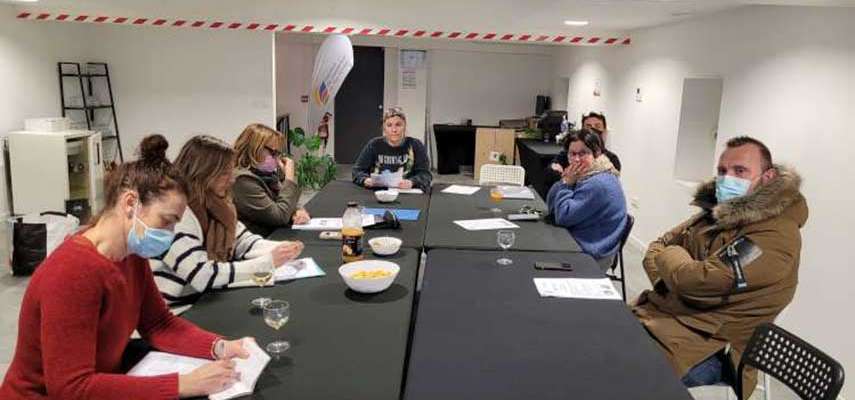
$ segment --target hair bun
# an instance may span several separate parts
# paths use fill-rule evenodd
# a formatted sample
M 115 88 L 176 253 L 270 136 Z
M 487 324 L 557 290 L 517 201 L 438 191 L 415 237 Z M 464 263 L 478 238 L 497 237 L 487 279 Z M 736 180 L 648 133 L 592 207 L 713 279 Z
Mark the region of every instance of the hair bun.
M 169 145 L 169 144 L 165 137 L 159 134 L 155 134 L 144 137 L 139 146 L 139 150 L 140 160 L 145 163 L 159 163 L 168 161 L 166 158 L 166 151 Z

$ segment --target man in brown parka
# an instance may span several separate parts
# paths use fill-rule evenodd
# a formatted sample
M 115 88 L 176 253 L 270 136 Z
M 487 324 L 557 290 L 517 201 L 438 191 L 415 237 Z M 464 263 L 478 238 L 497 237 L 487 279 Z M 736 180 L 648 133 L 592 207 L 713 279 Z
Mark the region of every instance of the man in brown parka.
M 642 263 L 653 287 L 639 296 L 633 311 L 664 352 L 677 373 L 688 386 L 713 383 L 697 379 L 697 374 L 708 375 L 709 365 L 722 362 L 717 353 L 730 346 L 727 361 L 736 366 L 754 329 L 761 323 L 773 321 L 792 299 L 796 289 L 801 246 L 800 229 L 808 218 L 807 204 L 799 189 L 801 180 L 796 171 L 773 163 L 769 149 L 761 142 L 749 137 L 737 137 L 729 141 L 719 160 L 717 179 L 700 185 L 692 203 L 703 210 L 651 243 Z M 744 398 L 748 398 L 756 385 L 757 371 L 747 370 L 743 376 Z

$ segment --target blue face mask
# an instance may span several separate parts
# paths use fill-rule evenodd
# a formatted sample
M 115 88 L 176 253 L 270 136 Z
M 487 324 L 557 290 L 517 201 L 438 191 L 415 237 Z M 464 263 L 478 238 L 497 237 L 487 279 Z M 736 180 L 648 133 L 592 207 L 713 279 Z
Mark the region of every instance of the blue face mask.
M 724 175 L 716 177 L 716 198 L 719 203 L 725 202 L 746 195 L 751 185 L 751 181 L 744 179 L 728 175 Z
M 146 259 L 158 256 L 166 252 L 170 247 L 175 236 L 173 232 L 165 229 L 149 228 L 134 212 L 134 225 L 128 234 L 127 243 L 128 251 Z M 144 228 L 144 232 L 141 238 L 136 232 L 136 223 L 139 222 Z

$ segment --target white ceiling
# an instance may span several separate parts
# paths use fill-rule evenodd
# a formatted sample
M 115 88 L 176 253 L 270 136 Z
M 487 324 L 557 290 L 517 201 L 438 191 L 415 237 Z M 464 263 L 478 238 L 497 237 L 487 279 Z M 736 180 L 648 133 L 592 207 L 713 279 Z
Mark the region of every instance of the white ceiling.
M 350 1 L 322 0 L 299 1 L 291 0 L 41 0 L 35 3 L 16 3 L 22 10 L 59 12 L 117 17 L 154 17 L 243 22 L 303 24 L 414 29 L 449 31 L 560 35 L 594 35 L 621 34 L 636 29 L 665 24 L 688 18 L 749 5 L 834 6 L 855 6 L 855 0 L 584 0 L 354 0 Z M 562 23 L 567 19 L 591 21 L 588 27 L 569 27 Z M 12 0 L 0 0 L 6 4 Z

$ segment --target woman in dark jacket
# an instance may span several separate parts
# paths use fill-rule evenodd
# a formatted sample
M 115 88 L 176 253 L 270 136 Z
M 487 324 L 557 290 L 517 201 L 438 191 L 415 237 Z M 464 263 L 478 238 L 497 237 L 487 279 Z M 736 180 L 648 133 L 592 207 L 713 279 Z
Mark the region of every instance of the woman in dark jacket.
M 293 223 L 300 224 L 308 222 L 310 216 L 304 209 L 297 207 L 301 191 L 295 182 L 294 163 L 291 159 L 282 157 L 280 152 L 286 136 L 264 125 L 255 123 L 246 127 L 235 143 L 236 162 L 235 181 L 233 187 L 233 197 L 239 220 L 252 232 L 264 236 L 268 235 L 278 228 Z

